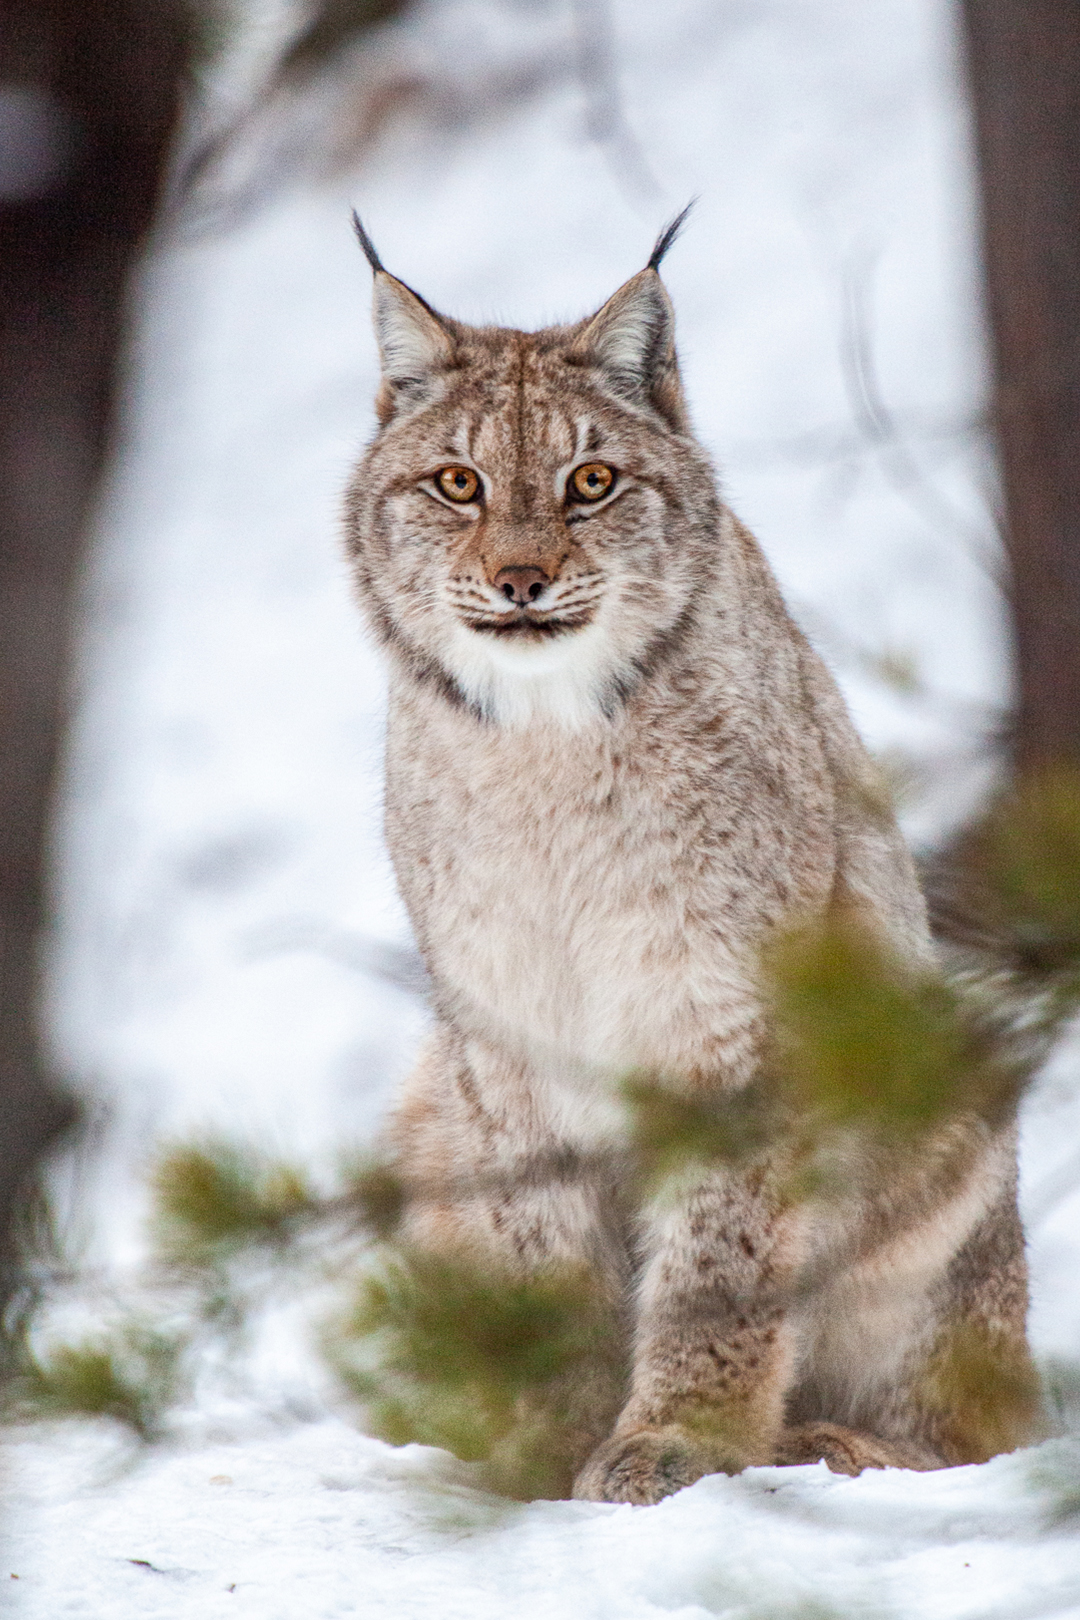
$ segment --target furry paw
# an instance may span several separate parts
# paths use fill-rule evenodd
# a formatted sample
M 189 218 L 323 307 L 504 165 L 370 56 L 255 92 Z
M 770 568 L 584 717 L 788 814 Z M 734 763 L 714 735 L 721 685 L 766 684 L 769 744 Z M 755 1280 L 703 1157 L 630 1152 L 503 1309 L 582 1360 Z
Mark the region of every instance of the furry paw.
M 603 1502 L 653 1504 L 694 1482 L 712 1469 L 702 1450 L 680 1428 L 674 1426 L 614 1436 L 597 1448 L 576 1478 L 573 1494 L 575 1499 Z
M 942 1459 L 927 1448 L 913 1441 L 891 1441 L 828 1422 L 817 1422 L 786 1431 L 778 1445 L 775 1462 L 782 1465 L 798 1465 L 824 1460 L 831 1471 L 854 1476 L 866 1468 L 893 1467 L 927 1471 L 943 1467 Z

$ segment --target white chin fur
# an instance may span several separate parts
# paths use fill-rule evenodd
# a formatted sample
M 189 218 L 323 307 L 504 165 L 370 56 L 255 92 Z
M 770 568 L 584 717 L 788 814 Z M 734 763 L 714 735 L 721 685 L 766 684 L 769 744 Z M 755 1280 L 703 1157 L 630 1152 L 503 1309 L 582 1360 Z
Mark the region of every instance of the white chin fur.
M 455 625 L 445 661 L 463 692 L 488 718 L 508 727 L 522 727 L 545 719 L 575 731 L 603 717 L 603 692 L 613 673 L 610 648 L 603 630 L 595 623 L 541 643 L 522 644 Z

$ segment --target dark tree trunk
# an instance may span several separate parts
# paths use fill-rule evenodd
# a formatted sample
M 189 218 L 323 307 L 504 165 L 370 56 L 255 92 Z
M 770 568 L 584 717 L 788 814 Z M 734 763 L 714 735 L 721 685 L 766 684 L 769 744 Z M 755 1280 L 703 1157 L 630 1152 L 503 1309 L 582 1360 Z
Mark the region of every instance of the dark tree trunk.
M 38 955 L 45 917 L 44 862 L 51 787 L 64 715 L 70 604 L 84 519 L 107 443 L 127 278 L 152 215 L 177 111 L 189 36 L 179 0 L 3 0 L 0 4 L 0 1260 L 3 1290 L 10 1285 L 12 1219 L 34 1162 L 72 1112 L 47 1075 L 37 1024 Z
M 963 0 L 981 175 L 987 287 L 997 373 L 996 418 L 1005 491 L 1018 683 L 1014 752 L 1020 770 L 1055 762 L 1080 766 L 1080 0 Z

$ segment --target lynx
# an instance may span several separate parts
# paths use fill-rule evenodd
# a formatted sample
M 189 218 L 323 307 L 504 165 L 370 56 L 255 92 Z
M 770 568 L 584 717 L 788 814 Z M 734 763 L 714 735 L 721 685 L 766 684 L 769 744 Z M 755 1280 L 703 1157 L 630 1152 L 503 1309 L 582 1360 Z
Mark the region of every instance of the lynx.
M 746 1163 L 717 1164 L 672 1194 L 626 1209 L 627 1124 L 617 1085 L 628 1074 L 652 1076 L 687 1099 L 753 1094 L 770 1031 L 757 963 L 770 938 L 795 921 L 854 906 L 904 962 L 930 964 L 933 952 L 915 870 L 831 675 L 789 616 L 759 544 L 720 499 L 709 460 L 691 432 L 675 349 L 673 309 L 658 272 L 683 216 L 662 234 L 647 264 L 588 319 L 535 332 L 469 326 L 440 314 L 384 268 L 358 218 L 355 225 L 374 275 L 374 322 L 382 367 L 377 430 L 347 493 L 347 538 L 359 599 L 391 665 L 385 812 L 389 849 L 433 987 L 436 1025 L 395 1117 L 410 1242 L 434 1254 L 469 1253 L 524 1278 L 556 1265 L 587 1267 L 622 1333 L 625 1365 L 583 1382 L 560 1489 L 594 1501 L 651 1503 L 709 1472 L 818 1460 L 852 1474 L 869 1465 L 927 1469 L 983 1459 L 992 1447 L 932 1373 L 944 1339 L 970 1325 L 996 1346 L 1012 1387 L 1028 1389 L 1025 1254 L 1017 1213 L 1014 1127 L 967 1124 L 964 1171 L 939 1188 L 883 1185 L 838 1206 L 785 1198 L 767 1147 Z M 1019 1395 L 1000 1421 L 998 1447 L 1023 1443 L 1031 1431 L 1030 1401 Z

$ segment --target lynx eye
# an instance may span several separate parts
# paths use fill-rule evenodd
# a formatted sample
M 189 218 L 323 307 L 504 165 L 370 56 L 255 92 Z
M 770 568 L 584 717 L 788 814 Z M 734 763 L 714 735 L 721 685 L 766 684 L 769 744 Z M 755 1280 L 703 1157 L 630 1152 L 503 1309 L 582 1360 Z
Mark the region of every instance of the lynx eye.
M 451 465 L 438 471 L 435 476 L 435 481 L 440 491 L 449 499 L 458 503 L 466 503 L 475 499 L 480 491 L 480 481 L 477 475 L 472 469 L 459 465 Z
M 596 502 L 609 492 L 615 481 L 615 471 L 608 465 L 601 463 L 588 463 L 575 469 L 569 479 L 567 492 L 570 498 L 586 502 Z

